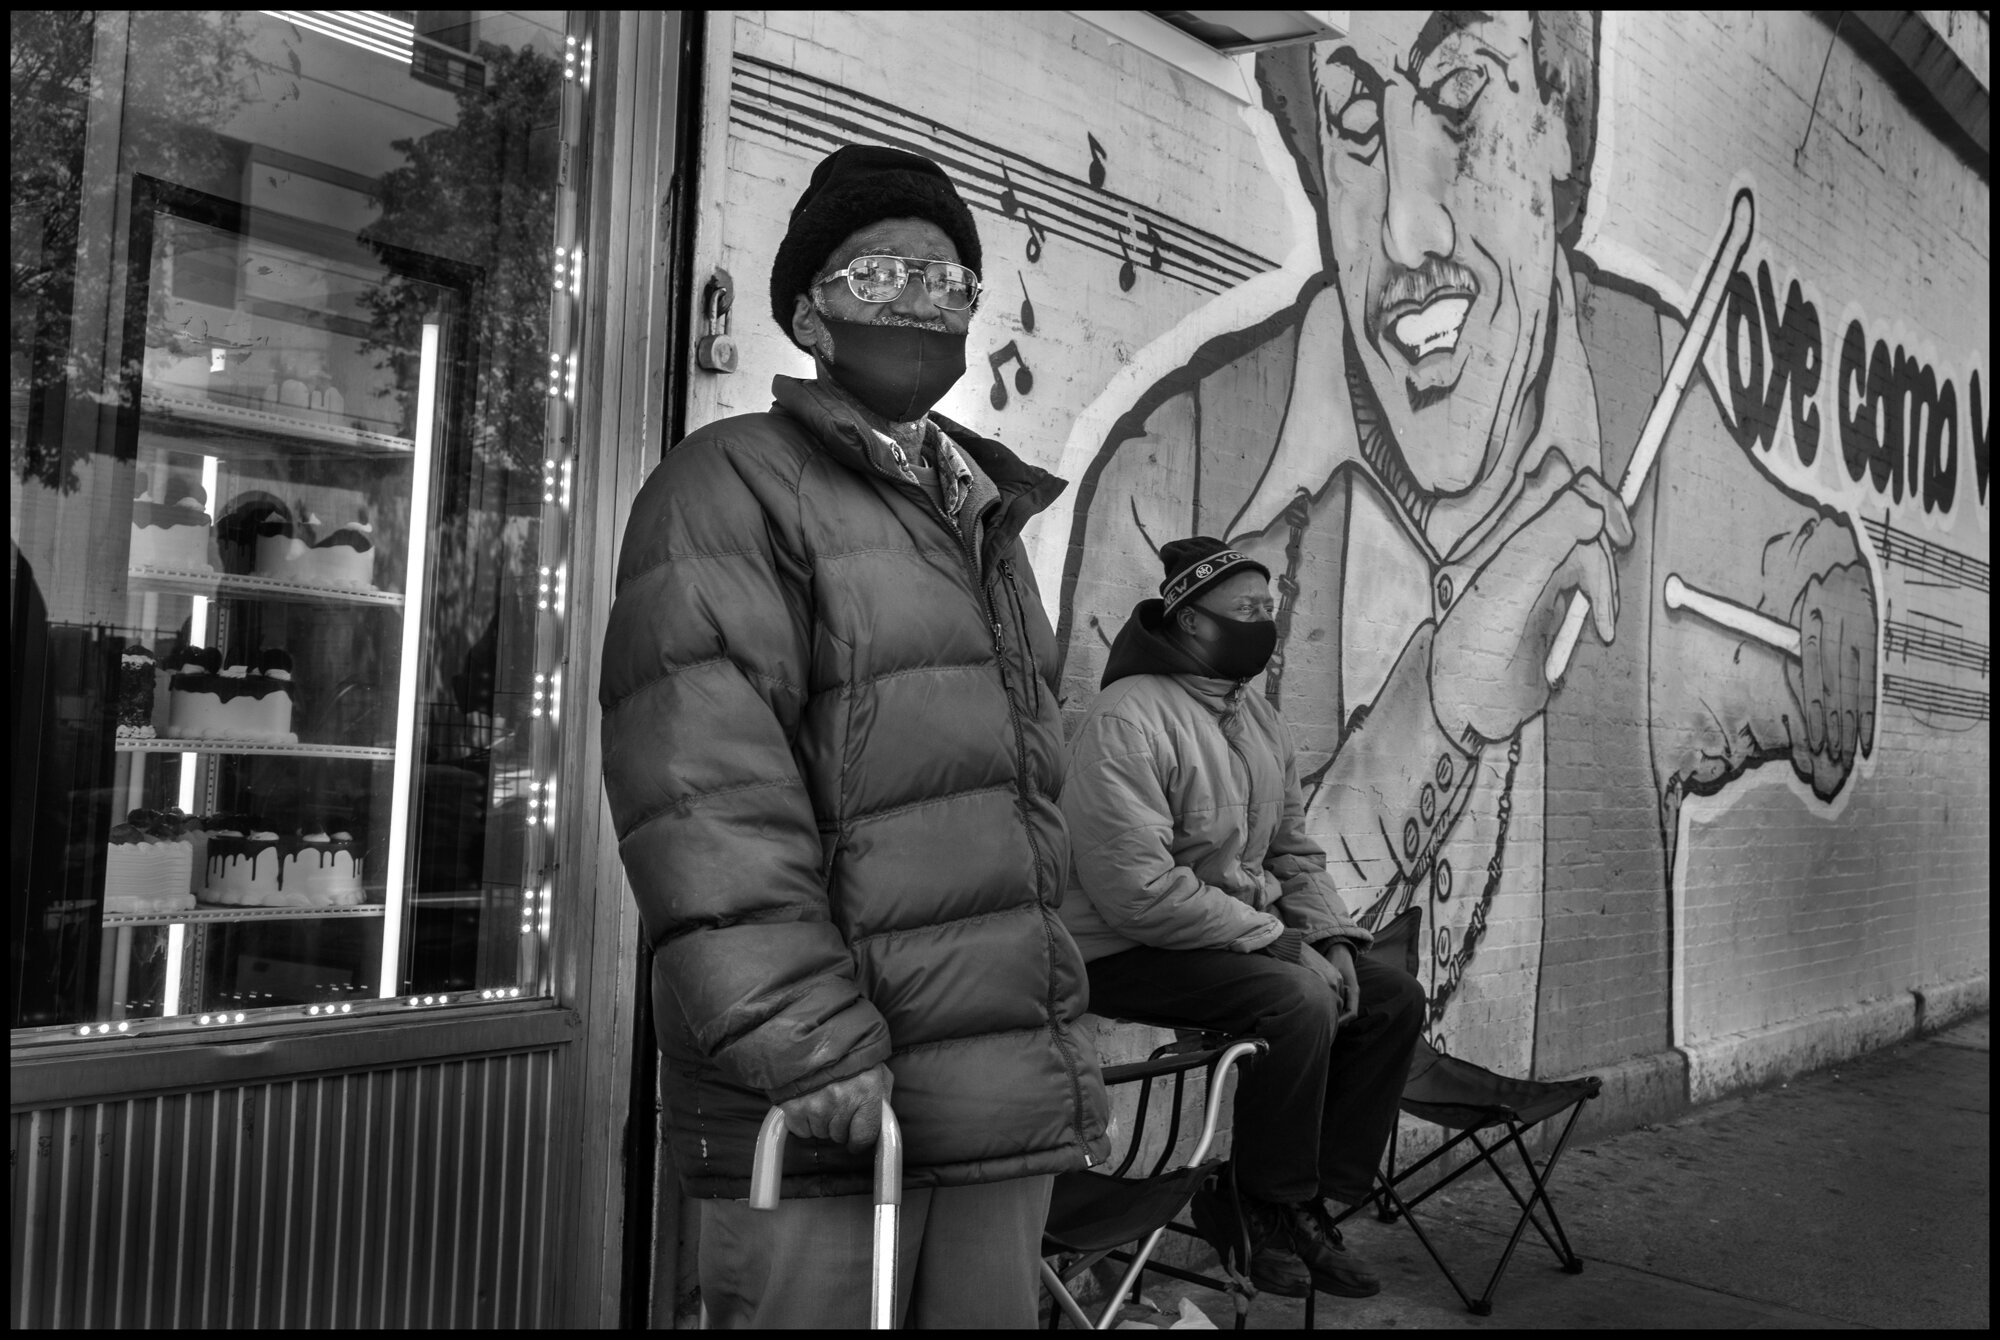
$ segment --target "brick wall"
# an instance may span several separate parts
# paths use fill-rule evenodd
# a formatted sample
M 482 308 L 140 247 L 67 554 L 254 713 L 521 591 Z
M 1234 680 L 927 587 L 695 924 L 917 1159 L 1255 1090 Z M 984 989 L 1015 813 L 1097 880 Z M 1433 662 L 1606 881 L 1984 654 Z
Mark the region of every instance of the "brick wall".
M 1985 996 L 1990 920 L 1989 514 L 1985 488 L 1990 191 L 1826 24 L 1803 14 L 1647 13 L 1419 33 L 1424 16 L 1359 15 L 1347 42 L 1244 62 L 1248 103 L 1059 12 L 905 15 L 742 11 L 712 23 L 696 262 L 734 275 L 741 370 L 697 382 L 689 422 L 765 408 L 772 374 L 810 375 L 768 313 L 769 261 L 812 166 L 837 143 L 871 139 L 931 154 L 954 176 L 980 224 L 987 287 L 961 383 L 939 407 L 1073 481 L 1027 537 L 1062 646 L 1068 718 L 1087 710 L 1110 637 L 1159 580 L 1158 543 L 1202 531 L 1251 547 L 1279 574 L 1281 659 L 1261 684 L 1293 724 L 1309 780 L 1308 815 L 1353 910 L 1370 920 L 1425 907 L 1431 1039 L 1443 1049 L 1516 1073 L 1613 1075 L 1610 1105 L 1697 1099 L 1857 1049 Z M 1583 471 L 1618 487 L 1684 338 L 1702 350 L 1624 531 Z M 1577 571 L 1615 578 L 1608 646 L 1588 628 L 1555 688 L 1543 665 Z M 1710 270 L 1720 298 L 1712 334 L 1689 319 Z M 1578 522 L 1559 544 L 1544 534 L 1549 503 Z M 1428 47 L 1414 88 L 1396 70 L 1417 42 Z

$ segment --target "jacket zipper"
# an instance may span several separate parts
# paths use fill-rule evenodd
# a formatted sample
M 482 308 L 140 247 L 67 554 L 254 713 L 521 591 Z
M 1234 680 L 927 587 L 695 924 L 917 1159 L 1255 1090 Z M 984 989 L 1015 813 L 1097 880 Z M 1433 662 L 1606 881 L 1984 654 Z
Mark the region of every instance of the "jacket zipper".
M 1017 584 L 1011 559 L 1000 559 L 998 565 L 1008 590 L 1012 607 L 1022 634 L 1023 657 L 1028 681 L 1028 694 L 1031 708 L 1039 716 L 1041 682 L 1039 674 L 1033 660 L 1032 646 L 1026 635 L 1025 605 Z
M 1217 725 L 1231 754 L 1241 763 L 1244 774 L 1243 790 L 1245 797 L 1245 837 L 1247 843 L 1255 815 L 1254 774 L 1247 752 L 1230 734 L 1222 723 L 1222 717 L 1233 711 L 1242 712 L 1240 701 L 1225 708 L 1223 713 L 1217 717 Z M 1231 691 L 1230 698 L 1236 698 L 1245 692 L 1247 682 L 1243 682 Z M 1183 685 L 1184 689 L 1199 700 L 1201 696 Z M 1255 908 L 1261 912 L 1269 909 Z M 1259 881 L 1259 891 L 1263 887 Z
M 984 587 L 992 620 L 996 660 L 1016 740 L 1017 754 L 1017 789 L 1024 830 L 1034 855 L 1037 884 L 1036 908 L 1043 925 L 1046 957 L 1050 972 L 1046 1002 L 1051 1040 L 1062 1061 L 1071 1085 L 1075 1129 L 1088 1168 L 1095 1165 L 1082 1124 L 1084 1102 L 1077 1065 L 1059 1026 L 1055 977 L 1057 947 L 1048 907 L 1038 891 L 1044 865 L 1043 854 L 1029 818 L 1028 767 L 1025 733 L 1008 674 L 1002 621 L 990 587 Z M 1002 559 L 1000 566 L 1005 574 L 1010 562 Z
M 1002 618 L 990 586 L 982 580 L 977 555 L 971 552 L 963 534 L 921 487 L 899 478 L 895 483 L 920 499 L 960 541 L 958 547 L 975 590 L 982 594 L 990 623 L 998 671 L 1016 743 L 1017 771 L 1016 790 L 1024 831 L 1033 854 L 1036 883 L 1036 908 L 1042 920 L 1049 975 L 1049 990 L 1045 1001 L 1051 1039 L 1068 1075 L 1072 1092 L 1073 1127 L 1088 1167 L 1096 1166 L 1083 1127 L 1084 1102 L 1077 1063 L 1058 1026 L 1058 1005 L 1055 984 L 1057 949 L 1046 902 L 1041 898 L 1039 887 L 1045 865 L 1044 855 L 1030 821 L 1027 783 L 1028 763 L 1024 729 L 1007 668 Z M 1011 592 L 1014 588 L 1009 558 L 997 561 Z M 1024 619 L 1022 629 L 1025 660 L 1027 646 Z

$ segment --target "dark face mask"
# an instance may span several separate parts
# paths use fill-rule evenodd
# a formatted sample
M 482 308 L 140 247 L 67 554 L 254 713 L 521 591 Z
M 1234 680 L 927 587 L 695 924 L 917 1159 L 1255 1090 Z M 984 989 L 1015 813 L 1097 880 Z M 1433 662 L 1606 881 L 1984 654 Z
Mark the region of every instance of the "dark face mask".
M 966 334 L 919 327 L 845 321 L 821 316 L 834 335 L 835 353 L 830 369 L 835 380 L 861 404 L 893 423 L 906 423 L 922 417 L 964 375 Z
M 1276 623 L 1270 620 L 1244 621 L 1224 617 L 1198 607 L 1192 607 L 1217 630 L 1211 635 L 1196 634 L 1191 640 L 1191 652 L 1219 678 L 1246 680 L 1263 672 L 1274 652 L 1277 639 Z

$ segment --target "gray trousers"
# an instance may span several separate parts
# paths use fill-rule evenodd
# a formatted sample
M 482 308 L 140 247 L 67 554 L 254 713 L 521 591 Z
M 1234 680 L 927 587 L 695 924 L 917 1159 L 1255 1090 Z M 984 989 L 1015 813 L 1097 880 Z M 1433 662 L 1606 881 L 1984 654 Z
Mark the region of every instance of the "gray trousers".
M 750 1210 L 747 1201 L 702 1200 L 699 1281 L 708 1324 L 712 1328 L 863 1329 L 868 1325 L 873 1217 L 872 1195 L 789 1199 L 770 1212 Z M 979 1185 L 904 1191 L 899 1223 L 898 1325 L 922 1329 L 1031 1329 L 1037 1325 L 1040 1246 L 1054 1179 L 1044 1175 Z

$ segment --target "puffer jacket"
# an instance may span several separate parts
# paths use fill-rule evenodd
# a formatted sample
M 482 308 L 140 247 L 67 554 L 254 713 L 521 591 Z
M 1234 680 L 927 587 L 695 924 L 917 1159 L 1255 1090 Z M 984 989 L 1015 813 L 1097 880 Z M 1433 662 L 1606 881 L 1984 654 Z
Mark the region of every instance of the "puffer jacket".
M 1061 912 L 1087 961 L 1142 945 L 1166 949 L 1256 949 L 1296 926 L 1309 944 L 1328 939 L 1364 948 L 1374 937 L 1351 918 L 1327 870 L 1326 853 L 1305 831 L 1301 787 L 1290 733 L 1272 705 L 1241 682 L 1215 678 L 1162 633 L 1162 601 L 1142 601 L 1114 642 L 1098 695 L 1071 741 L 1071 770 L 1062 803 L 1072 842 L 1072 886 Z
M 1065 767 L 1052 680 L 1055 642 L 1018 539 L 1022 524 L 1056 497 L 1064 483 L 956 425 L 936 420 L 1000 492 L 983 510 L 978 564 L 923 490 L 890 465 L 888 444 L 820 385 L 777 377 L 772 412 L 731 417 L 694 432 L 668 453 L 638 495 L 621 555 L 601 677 L 605 783 L 626 870 L 655 954 L 653 990 L 671 1149 L 690 1195 L 746 1196 L 756 1130 L 771 1105 L 888 1062 L 910 1186 L 960 1185 L 1080 1168 L 1105 1156 L 1106 1107 L 1094 1045 L 1075 1027 L 1088 993 L 1080 956 L 1057 915 L 1069 858 L 1058 801 Z M 869 1188 L 873 1154 L 797 1138 L 787 1143 L 784 1196 L 836 1195 Z

